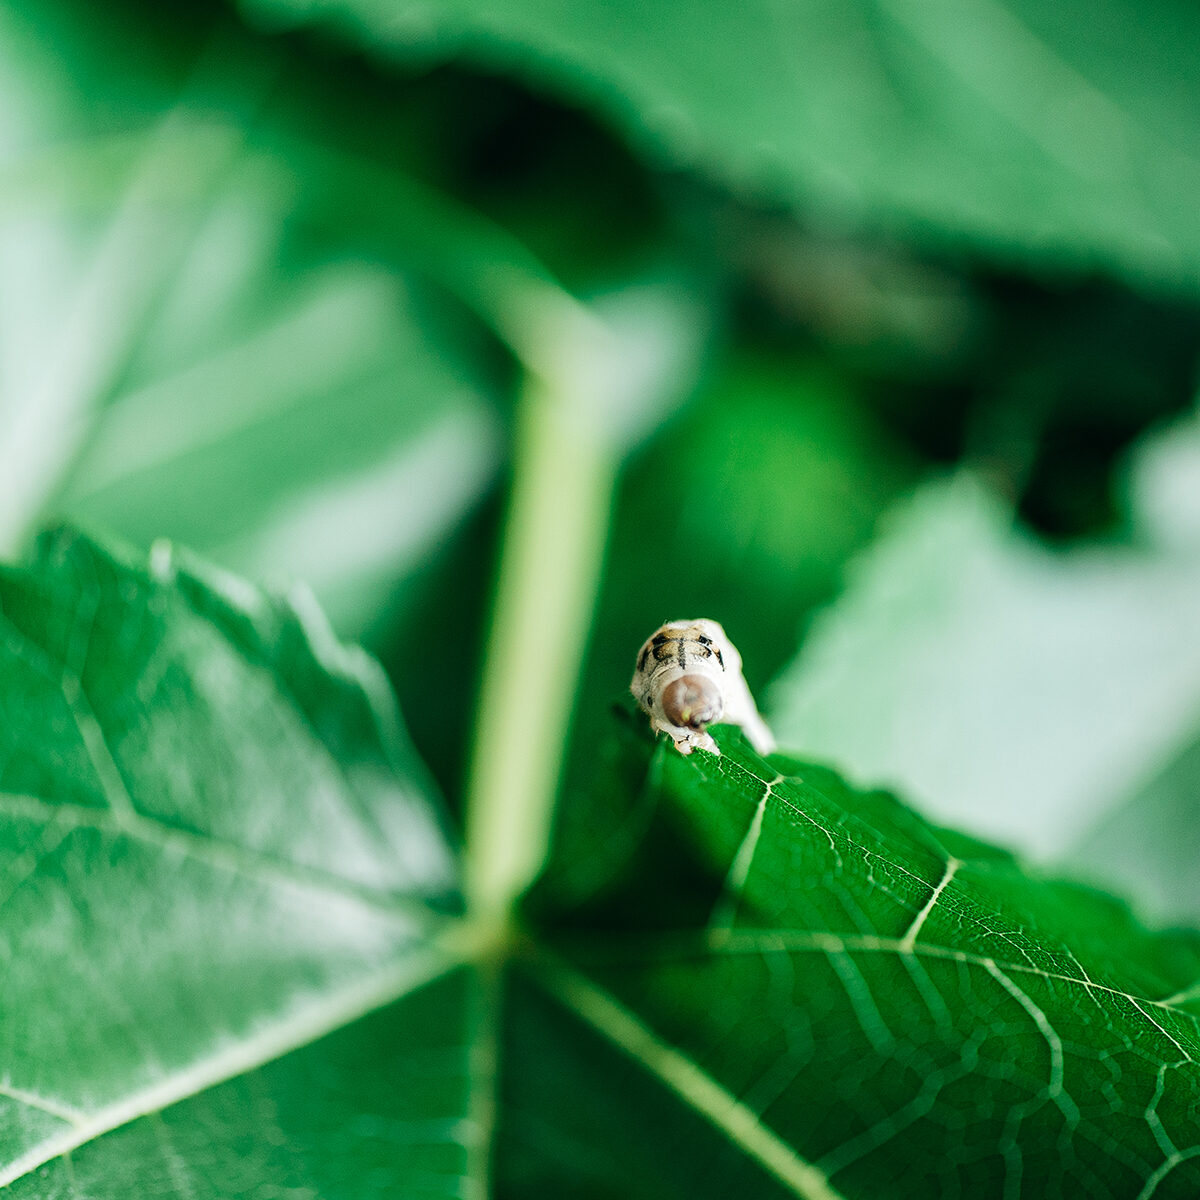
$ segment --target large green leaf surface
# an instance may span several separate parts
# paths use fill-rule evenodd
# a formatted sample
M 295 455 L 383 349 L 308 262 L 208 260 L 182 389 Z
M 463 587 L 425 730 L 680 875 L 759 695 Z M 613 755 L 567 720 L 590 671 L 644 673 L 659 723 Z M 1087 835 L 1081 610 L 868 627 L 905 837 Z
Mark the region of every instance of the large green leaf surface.
M 338 645 L 302 594 L 281 601 L 158 545 L 144 564 L 113 555 L 72 533 L 45 537 L 30 568 L 0 573 L 0 1056 L 0 1191 L 24 1198 L 317 1196 L 331 1200 L 403 1196 L 859 1197 L 982 1194 L 1050 1197 L 1077 1185 L 1096 1197 L 1194 1196 L 1200 1176 L 1193 1112 L 1200 1097 L 1200 936 L 1148 934 L 1116 900 L 1076 886 L 1037 880 L 1005 853 L 926 823 L 887 794 L 853 792 L 827 769 L 751 753 L 737 730 L 717 729 L 724 756 L 679 757 L 626 708 L 594 731 L 592 787 L 566 794 L 553 856 L 513 942 L 473 943 L 437 806 L 369 659 Z
M 442 1001 L 401 999 L 447 966 L 429 939 L 442 914 L 455 908 L 455 870 L 423 772 L 408 749 L 382 676 L 362 655 L 341 648 L 307 600 L 271 601 L 242 583 L 180 564 L 167 546 L 157 547 L 147 569 L 126 565 L 70 533 L 44 539 L 33 570 L 0 575 L 0 822 L 0 899 L 3 905 L 1 1178 L 19 1195 L 189 1194 L 189 1173 L 215 1171 L 214 1142 L 225 1150 L 228 1169 L 201 1194 L 240 1194 L 236 1176 L 314 1187 L 303 1164 L 344 1145 L 330 1169 L 344 1173 L 359 1152 L 368 1196 L 371 1145 L 407 1134 L 416 1146 L 389 1174 L 465 1168 L 458 1130 L 466 1069 L 451 1066 L 464 1041 L 433 1018 L 466 1003 L 461 984 L 441 983 Z M 352 1032 L 292 1056 L 287 1052 L 392 1001 L 366 1034 Z M 244 1073 L 285 1055 L 261 1075 Z M 392 1082 L 414 1080 L 397 1098 Z
M 246 0 L 246 7 L 284 25 L 322 17 L 405 62 L 460 56 L 524 78 L 601 111 L 662 163 L 698 167 L 739 188 L 836 219 L 955 240 L 1026 258 L 1115 268 L 1139 277 L 1194 286 L 1200 255 L 1191 199 L 1200 183 L 1196 115 L 1181 49 L 1200 39 L 1200 16 L 1181 0 L 1040 5 L 1028 0 L 972 0 L 970 4 L 905 0 L 859 0 L 850 4 L 717 4 L 687 0 L 653 3 L 549 3 L 539 0 L 484 4 L 471 0 L 424 0 L 398 7 L 365 0 Z
M 639 726 L 610 745 L 598 805 L 564 810 L 557 863 L 543 881 L 537 907 L 554 913 L 552 941 L 574 967 L 544 975 L 558 1003 L 642 1060 L 661 1085 L 657 1099 L 634 1092 L 632 1125 L 668 1110 L 667 1095 L 707 1113 L 745 1153 L 735 1166 L 708 1156 L 712 1174 L 701 1194 L 836 1196 L 1192 1196 L 1200 1183 L 1195 1107 L 1200 1100 L 1200 935 L 1146 933 L 1122 904 L 1097 891 L 1029 876 L 1008 853 L 926 823 L 888 794 L 852 792 L 832 771 L 779 756 L 764 761 L 735 732 L 719 738 L 724 756 L 683 758 L 663 744 L 653 752 Z M 520 1161 L 530 1176 L 569 1187 L 571 1165 L 526 1149 Z M 580 1140 L 567 1111 L 553 1131 Z M 753 1178 L 753 1164 L 775 1178 L 774 1189 Z

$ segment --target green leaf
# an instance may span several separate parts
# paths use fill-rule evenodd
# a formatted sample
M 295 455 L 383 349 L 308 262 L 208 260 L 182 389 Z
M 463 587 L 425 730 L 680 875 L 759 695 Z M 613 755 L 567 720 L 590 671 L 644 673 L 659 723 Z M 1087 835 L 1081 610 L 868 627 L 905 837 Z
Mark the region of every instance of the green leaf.
M 862 0 L 850 5 L 697 4 L 575 3 L 511 0 L 499 6 L 470 0 L 424 0 L 400 10 L 368 0 L 244 0 L 245 8 L 281 26 L 323 19 L 406 64 L 465 57 L 589 105 L 623 130 L 663 166 L 691 165 L 742 191 L 777 199 L 818 217 L 969 245 L 1024 260 L 1117 270 L 1140 279 L 1194 288 L 1200 255 L 1191 199 L 1200 188 L 1196 114 L 1177 49 L 1200 39 L 1200 16 L 1188 5 L 1170 2 L 1038 5 L 1030 0 L 973 0 L 968 5 L 907 0 Z
M 1063 854 L 1061 859 L 1074 872 L 1137 897 L 1141 909 L 1150 920 L 1195 925 L 1200 921 L 1200 880 L 1196 876 L 1194 851 L 1200 831 L 1200 810 L 1196 804 L 1200 789 L 1200 738 L 1194 734 L 1172 756 L 1109 811 L 1100 814 Z
M 937 818 L 1045 857 L 1063 853 L 1099 816 L 1120 803 L 1192 734 L 1200 701 L 1200 561 L 1137 547 L 1087 547 L 1056 553 L 1016 530 L 1004 504 L 970 476 L 929 485 L 898 507 L 880 540 L 850 570 L 847 591 L 817 619 L 797 659 L 772 690 L 773 725 L 783 742 L 840 765 L 853 779 L 895 787 Z
M 1062 861 L 1074 871 L 1135 896 L 1149 919 L 1197 924 L 1200 920 L 1200 885 L 1191 851 L 1200 836 L 1200 741 L 1195 724 L 1200 712 L 1200 703 L 1188 715 L 1193 723 L 1167 752 L 1146 763 L 1142 774 L 1118 801 L 1099 813 L 1062 854 Z M 1195 413 L 1144 439 L 1130 462 L 1126 487 L 1140 540 L 1185 569 L 1197 570 L 1197 551 L 1200 546 L 1200 498 L 1195 485 L 1200 457 L 1200 420 Z
M 191 1088 L 213 1085 L 159 1111 L 164 1093 L 141 1094 L 119 1111 L 102 1111 L 94 1125 L 76 1126 L 62 1139 L 75 1147 L 16 1180 L 3 1193 L 17 1200 L 43 1200 L 47 1195 L 117 1200 L 133 1195 L 184 1196 L 200 1200 L 259 1194 L 338 1197 L 386 1200 L 397 1195 L 423 1198 L 467 1193 L 477 1137 L 467 1117 L 470 1064 L 461 1029 L 470 1016 L 471 978 L 462 971 L 437 976 L 424 986 L 419 976 L 408 981 L 413 990 L 387 1007 L 280 1058 L 222 1082 L 195 1075 L 185 1082 Z M 355 1017 L 349 1008 L 320 1014 L 327 1025 Z M 296 1026 L 285 1031 L 296 1041 L 320 1031 Z M 249 1068 L 251 1061 L 215 1063 L 223 1071 Z M 263 1056 L 279 1048 L 264 1040 L 251 1048 Z M 129 1122 L 105 1134 L 103 1129 L 121 1119 Z
M 1182 418 L 1143 437 L 1131 458 L 1126 469 L 1125 490 L 1140 539 L 1162 551 L 1180 557 L 1200 555 L 1200 494 L 1194 485 L 1200 466 L 1200 411 L 1194 410 Z
M 316 589 L 342 630 L 361 635 L 400 580 L 418 571 L 491 482 L 501 459 L 500 421 L 479 392 L 468 339 L 448 321 L 440 294 L 397 273 L 392 262 L 365 256 L 356 206 L 346 144 L 312 131 L 308 110 L 321 108 L 320 88 L 285 68 L 274 46 L 238 30 L 224 17 L 162 27 L 147 21 L 115 38 L 106 17 L 42 2 L 4 19 L 17 27 L 0 52 L 6 124 L 0 146 L 0 356 L 4 361 L 0 464 L 7 490 L 0 518 L 0 548 L 10 554 L 50 515 L 108 531 L 143 547 L 165 534 L 261 580 L 303 579 Z M 428 211 L 393 203 L 389 227 L 393 240 Z M 406 175 L 392 166 L 371 176 L 377 193 L 406 187 Z M 469 213 L 437 213 L 452 234 L 472 232 Z
M 831 771 L 782 757 L 758 758 L 737 731 L 718 731 L 723 757 L 681 756 L 662 743 L 652 752 L 640 717 L 624 717 L 625 731 L 608 751 L 592 797 L 575 796 L 564 810 L 558 856 L 535 898 L 535 913 L 560 959 L 536 964 L 531 974 L 554 1000 L 538 1027 L 574 1051 L 576 1088 L 587 1096 L 605 1086 L 629 1096 L 633 1155 L 639 1153 L 639 1126 L 652 1120 L 671 1132 L 673 1156 L 697 1154 L 713 1169 L 694 1193 L 853 1197 L 981 1194 L 1187 1197 L 1200 1185 L 1193 1115 L 1200 1096 L 1200 935 L 1147 933 L 1116 900 L 1086 888 L 1032 877 L 1007 853 L 926 823 L 887 794 L 853 792 Z M 531 1148 L 532 1114 L 518 1113 L 521 1145 L 511 1151 L 516 1195 L 569 1187 L 579 1157 L 561 1154 L 561 1145 L 585 1144 L 568 1104 L 540 1109 L 542 1153 Z M 704 1115 L 743 1161 L 734 1165 L 680 1131 L 687 1110 Z M 620 1082 L 627 1068 L 597 1048 L 597 1039 L 622 1049 L 658 1087 Z M 509 1086 L 528 1103 L 553 1087 L 522 1075 Z
M 305 596 L 273 601 L 241 582 L 181 560 L 161 543 L 145 568 L 111 556 L 74 534 L 43 538 L 31 569 L 0 573 L 0 877 L 5 965 L 0 991 L 4 1030 L 0 1181 L 18 1184 L 14 1194 L 148 1194 L 154 1177 L 187 1195 L 186 1177 L 211 1165 L 204 1151 L 213 1124 L 231 1131 L 225 1162 L 256 1181 L 312 1170 L 345 1174 L 348 1152 L 373 1160 L 407 1128 L 421 1149 L 386 1167 L 392 1182 L 430 1169 L 429 1159 L 462 1164 L 463 1080 L 431 1075 L 428 1055 L 463 1056 L 463 983 L 436 985 L 443 1001 L 402 999 L 453 964 L 434 936 L 458 903 L 455 865 L 425 776 L 408 746 L 382 675 L 361 653 L 341 647 Z M 391 1004 L 365 1031 L 310 1044 L 369 1012 Z M 411 1077 L 414 1093 L 397 1099 L 391 1080 Z M 261 1165 L 237 1162 L 261 1146 Z
M 29 569 L 0 571 L 0 1009 L 4 1014 L 0 1190 L 16 1198 L 301 1194 L 341 1199 L 406 1196 L 785 1197 L 830 1200 L 995 1188 L 1056 1195 L 1077 1184 L 1096 1197 L 1193 1195 L 1200 1178 L 1191 1114 L 1200 1098 L 1200 934 L 1149 935 L 1118 902 L 1088 889 L 1032 878 L 1006 853 L 927 824 L 888 795 L 853 792 L 827 769 L 751 754 L 738 731 L 718 728 L 723 757 L 676 755 L 627 707 L 598 737 L 592 790 L 567 797 L 549 870 L 526 904 L 526 929 L 492 942 L 460 906 L 452 850 L 377 669 L 337 643 L 303 594 L 280 600 L 157 545 L 144 566 L 66 531 L 43 539 Z

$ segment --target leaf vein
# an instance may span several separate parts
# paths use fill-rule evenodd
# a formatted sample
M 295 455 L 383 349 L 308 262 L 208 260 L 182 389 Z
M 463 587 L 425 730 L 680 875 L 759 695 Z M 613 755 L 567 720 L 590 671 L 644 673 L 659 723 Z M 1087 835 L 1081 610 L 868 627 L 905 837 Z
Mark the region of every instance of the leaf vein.
M 710 1121 L 734 1143 L 801 1200 L 844 1200 L 823 1171 L 804 1159 L 761 1120 L 760 1116 L 708 1075 L 695 1061 L 667 1043 L 608 993 L 581 974 L 563 965 L 541 962 L 538 978 L 551 994 L 570 1011 L 632 1057 L 679 1098 Z
M 409 961 L 365 977 L 313 1003 L 306 1004 L 249 1037 L 235 1041 L 146 1087 L 86 1116 L 71 1129 L 47 1139 L 0 1170 L 0 1188 L 5 1188 L 47 1163 L 68 1154 L 114 1130 L 257 1069 L 278 1058 L 299 1049 L 437 980 L 458 965 L 458 960 L 433 952 L 418 961 Z
M 398 913 L 432 919 L 433 911 L 416 899 L 382 894 L 323 871 L 275 859 L 252 849 L 169 824 L 155 817 L 138 812 L 127 818 L 110 810 L 66 802 L 60 803 L 29 795 L 0 792 L 0 814 L 37 821 L 61 822 L 68 828 L 89 828 L 136 840 L 162 851 L 186 855 L 266 887 L 285 885 L 318 890 L 361 901 L 382 913 Z

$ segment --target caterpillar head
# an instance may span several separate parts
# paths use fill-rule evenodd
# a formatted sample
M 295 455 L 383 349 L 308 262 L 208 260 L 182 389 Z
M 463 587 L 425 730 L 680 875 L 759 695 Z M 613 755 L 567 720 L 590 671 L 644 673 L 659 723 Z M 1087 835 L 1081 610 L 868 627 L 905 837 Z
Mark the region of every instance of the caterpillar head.
M 724 710 L 724 703 L 721 691 L 714 679 L 700 674 L 685 674 L 666 685 L 662 693 L 661 702 L 664 716 L 671 724 L 702 732 L 711 724 L 720 721 Z

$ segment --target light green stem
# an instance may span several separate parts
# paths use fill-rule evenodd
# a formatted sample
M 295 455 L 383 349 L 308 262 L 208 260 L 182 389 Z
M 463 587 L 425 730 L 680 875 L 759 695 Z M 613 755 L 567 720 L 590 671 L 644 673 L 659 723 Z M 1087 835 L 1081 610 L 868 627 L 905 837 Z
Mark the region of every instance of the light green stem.
M 500 324 L 526 370 L 516 433 L 515 472 L 476 727 L 477 734 L 467 792 L 466 890 L 475 928 L 484 945 L 496 945 L 510 932 L 513 904 L 535 878 L 546 857 L 565 740 L 596 596 L 617 470 L 622 453 L 661 418 L 686 378 L 696 341 L 685 307 L 672 292 L 632 289 L 608 299 L 602 310 L 585 306 L 552 284 L 501 270 L 488 286 L 510 303 L 500 306 Z
M 473 915 L 486 928 L 505 927 L 515 900 L 532 881 L 545 858 L 565 734 L 592 612 L 604 545 L 615 470 L 616 450 L 599 428 L 586 395 L 564 393 L 574 374 L 568 371 L 546 378 L 530 375 L 523 392 L 518 420 L 515 479 L 505 534 L 492 629 L 480 701 L 478 732 L 468 792 L 466 888 Z

